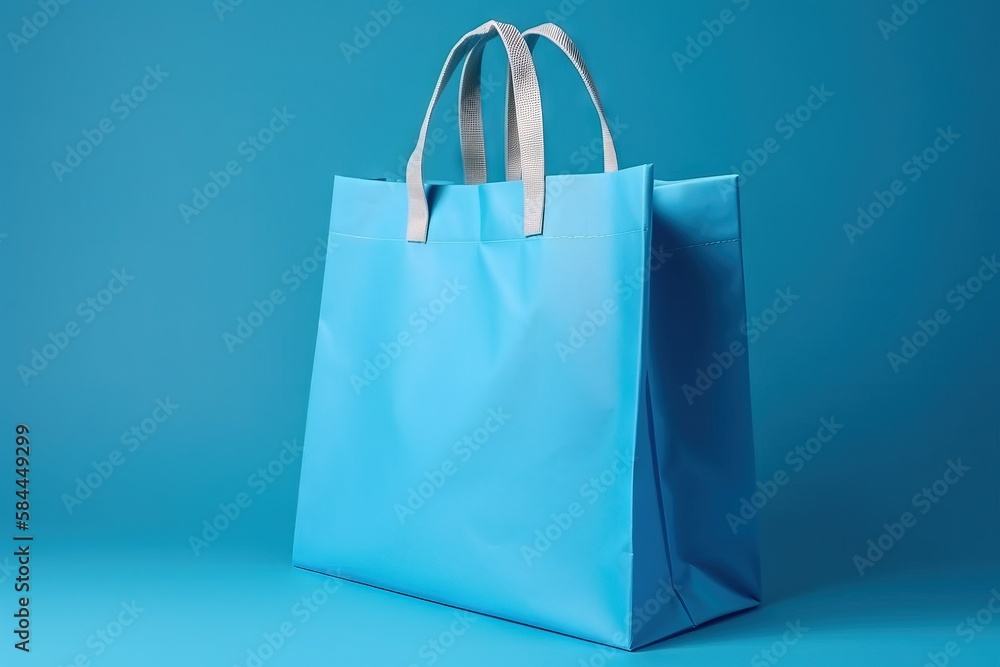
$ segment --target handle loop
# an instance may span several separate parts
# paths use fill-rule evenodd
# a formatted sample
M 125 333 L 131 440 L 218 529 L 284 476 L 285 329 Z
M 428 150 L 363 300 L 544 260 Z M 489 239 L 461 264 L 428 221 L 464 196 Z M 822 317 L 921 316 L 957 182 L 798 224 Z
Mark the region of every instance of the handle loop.
M 467 184 L 485 183 L 487 179 L 482 118 L 481 91 L 482 44 L 473 48 L 463 67 L 460 89 L 460 115 L 459 119 L 464 171 Z M 529 51 L 533 50 L 539 37 L 544 37 L 558 46 L 574 65 L 585 85 L 600 119 L 603 139 L 604 172 L 614 172 L 618 170 L 618 162 L 613 138 L 602 103 L 591 74 L 580 52 L 566 32 L 554 23 L 545 23 L 523 32 Z M 511 79 L 509 74 L 507 81 L 506 146 L 506 180 L 518 180 L 521 175 L 521 165 L 518 123 L 513 103 L 514 97 Z
M 470 53 L 477 52 L 480 65 L 482 49 L 488 41 L 499 35 L 503 43 L 509 60 L 508 89 L 516 125 L 514 132 L 518 139 L 518 161 L 524 184 L 524 236 L 542 234 L 545 191 L 543 129 L 540 96 L 536 73 L 528 46 L 518 29 L 511 25 L 491 20 L 463 36 L 450 52 L 441 71 L 425 115 L 416 146 L 407 164 L 406 177 L 408 204 L 407 239 L 414 242 L 426 243 L 430 216 L 426 191 L 423 183 L 422 164 L 431 117 L 442 93 L 461 60 Z

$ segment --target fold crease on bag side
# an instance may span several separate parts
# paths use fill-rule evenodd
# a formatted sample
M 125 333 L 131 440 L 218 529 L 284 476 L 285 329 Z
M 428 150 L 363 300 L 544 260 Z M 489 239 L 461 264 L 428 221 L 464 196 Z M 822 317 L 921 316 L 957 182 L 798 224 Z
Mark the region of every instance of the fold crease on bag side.
M 683 596 L 677 586 L 673 571 L 671 547 L 664 508 L 662 482 L 659 472 L 659 459 L 655 442 L 655 426 L 652 407 L 652 393 L 647 373 L 645 386 L 647 405 L 647 417 L 651 439 L 650 443 L 655 490 L 657 499 L 657 513 L 659 517 L 659 525 L 666 555 L 666 563 L 672 595 L 678 600 L 690 624 L 687 628 L 678 629 L 672 634 L 676 634 L 695 628 L 697 625 Z M 654 639 L 633 648 L 638 648 L 661 641 L 664 637 Z

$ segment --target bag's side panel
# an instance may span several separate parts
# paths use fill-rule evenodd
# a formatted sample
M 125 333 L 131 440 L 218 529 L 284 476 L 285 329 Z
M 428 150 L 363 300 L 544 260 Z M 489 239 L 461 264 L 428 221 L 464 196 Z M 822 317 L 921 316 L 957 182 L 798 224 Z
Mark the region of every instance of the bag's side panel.
M 306 430 L 293 558 L 302 567 L 624 648 L 632 570 L 631 475 L 640 387 L 642 300 L 617 294 L 615 285 L 644 262 L 648 234 L 651 176 L 649 167 L 559 180 L 547 201 L 544 237 L 523 238 L 523 196 L 520 182 L 431 187 L 432 214 L 428 244 L 405 242 L 406 194 L 400 184 L 338 179 Z
M 755 474 L 747 345 L 745 297 L 737 183 L 735 175 L 670 183 L 657 183 L 653 196 L 653 267 L 651 282 L 649 374 L 662 503 L 673 581 L 695 624 L 756 605 L 760 599 L 760 575 L 756 522 L 732 526 L 726 515 L 738 510 L 740 498 L 753 493 Z

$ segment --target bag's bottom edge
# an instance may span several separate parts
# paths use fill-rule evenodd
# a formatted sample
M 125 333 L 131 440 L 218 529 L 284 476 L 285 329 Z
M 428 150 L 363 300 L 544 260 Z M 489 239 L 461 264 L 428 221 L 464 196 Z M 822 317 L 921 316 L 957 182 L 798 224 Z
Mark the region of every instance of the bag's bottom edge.
M 627 650 L 634 652 L 646 650 L 659 644 L 690 632 L 694 630 L 713 625 L 719 622 L 723 622 L 731 618 L 751 611 L 760 606 L 761 600 L 754 598 L 745 599 L 745 604 L 732 610 L 727 611 L 702 622 L 693 624 L 687 627 L 660 638 L 651 640 Z
M 293 563 L 294 567 L 301 570 L 329 577 L 406 597 L 457 610 L 464 611 L 545 632 L 619 650 L 625 652 L 632 652 L 647 648 L 700 627 L 711 624 L 734 615 L 744 613 L 760 605 L 759 601 L 748 601 L 745 606 L 699 624 L 692 625 L 660 638 L 639 645 L 628 647 L 536 625 L 530 623 L 492 614 L 481 610 L 457 605 L 432 599 L 355 579 L 339 574 L 334 574 Z

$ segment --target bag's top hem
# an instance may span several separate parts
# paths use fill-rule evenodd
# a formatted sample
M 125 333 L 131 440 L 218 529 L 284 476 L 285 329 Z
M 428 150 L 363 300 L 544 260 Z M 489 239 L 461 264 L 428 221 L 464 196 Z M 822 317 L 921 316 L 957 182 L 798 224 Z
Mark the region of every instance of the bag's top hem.
M 646 232 L 649 228 L 643 228 L 606 234 L 588 235 L 555 235 L 547 236 L 543 234 L 536 236 L 505 239 L 475 240 L 470 239 L 462 240 L 442 240 L 428 239 L 427 244 L 481 244 L 504 243 L 531 241 L 607 238 Z M 363 240 L 407 242 L 406 237 L 376 237 L 350 234 L 331 230 L 330 237 L 336 236 Z

